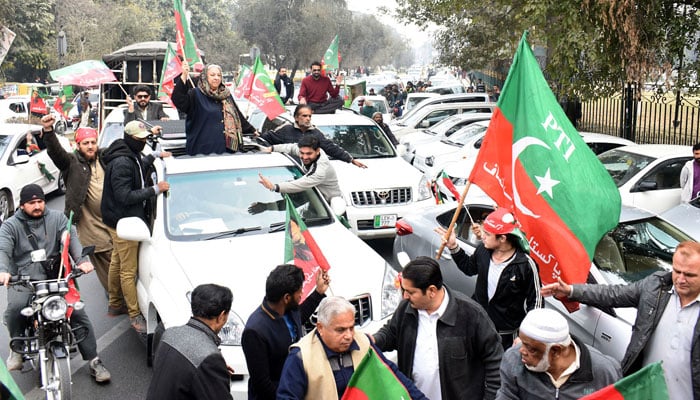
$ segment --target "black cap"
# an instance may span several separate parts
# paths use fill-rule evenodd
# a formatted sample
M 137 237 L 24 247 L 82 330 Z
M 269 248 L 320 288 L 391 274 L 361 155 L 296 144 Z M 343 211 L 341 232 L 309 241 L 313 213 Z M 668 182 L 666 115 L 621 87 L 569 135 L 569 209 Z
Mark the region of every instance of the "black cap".
M 39 185 L 33 184 L 28 184 L 21 189 L 20 196 L 20 206 L 32 200 L 38 199 L 45 200 L 45 196 L 43 190 Z

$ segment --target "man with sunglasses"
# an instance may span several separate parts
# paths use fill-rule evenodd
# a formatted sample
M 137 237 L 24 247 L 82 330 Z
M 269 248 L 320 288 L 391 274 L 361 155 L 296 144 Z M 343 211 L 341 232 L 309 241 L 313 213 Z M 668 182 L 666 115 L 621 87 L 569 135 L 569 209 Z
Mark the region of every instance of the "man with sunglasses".
M 299 95 L 299 103 L 303 105 L 309 105 L 315 114 L 331 114 L 342 107 L 344 101 L 339 95 L 340 86 L 343 80 L 341 75 L 337 76 L 335 85 L 334 86 L 328 76 L 321 76 L 321 63 L 315 60 L 311 65 L 311 74 L 302 80 Z
M 152 91 L 150 87 L 145 85 L 136 86 L 133 97 L 129 96 L 126 97 L 127 109 L 124 113 L 124 124 L 126 124 L 137 119 L 146 120 L 169 120 L 168 116 L 163 110 L 162 103 L 150 102 L 152 95 Z

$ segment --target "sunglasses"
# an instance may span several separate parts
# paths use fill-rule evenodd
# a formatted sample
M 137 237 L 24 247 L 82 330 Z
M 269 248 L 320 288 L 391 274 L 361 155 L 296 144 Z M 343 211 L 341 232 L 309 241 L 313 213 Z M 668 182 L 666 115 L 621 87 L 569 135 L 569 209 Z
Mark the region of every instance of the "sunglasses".
M 322 70 L 320 69 L 313 69 L 310 71 L 315 72 L 319 72 Z
M 150 97 L 150 95 L 146 95 L 148 94 L 144 95 L 137 95 L 136 98 L 141 99 L 145 99 Z

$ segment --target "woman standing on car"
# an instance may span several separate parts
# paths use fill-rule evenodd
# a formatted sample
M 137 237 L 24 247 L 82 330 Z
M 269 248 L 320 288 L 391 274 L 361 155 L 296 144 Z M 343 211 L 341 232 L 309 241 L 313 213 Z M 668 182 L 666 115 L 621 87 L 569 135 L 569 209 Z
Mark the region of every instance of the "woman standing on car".
M 242 133 L 255 133 L 255 128 L 250 125 L 235 103 L 230 91 L 222 82 L 222 70 L 220 66 L 211 63 L 205 67 L 200 78 L 194 81 L 189 76 L 189 65 L 183 61 L 180 79 L 176 78 L 173 92 L 171 96 L 172 101 L 179 111 L 187 114 L 186 121 L 186 151 L 188 155 L 207 154 L 219 154 L 238 151 L 242 143 Z

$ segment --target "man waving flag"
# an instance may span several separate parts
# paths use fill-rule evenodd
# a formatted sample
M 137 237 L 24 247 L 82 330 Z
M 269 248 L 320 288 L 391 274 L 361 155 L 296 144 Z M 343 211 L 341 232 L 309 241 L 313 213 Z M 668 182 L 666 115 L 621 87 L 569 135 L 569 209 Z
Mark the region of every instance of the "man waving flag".
M 585 282 L 597 243 L 604 234 L 618 223 L 621 206 L 619 192 L 610 176 L 577 132 L 559 105 L 550 89 L 528 44 L 526 31 L 523 35 L 470 177 L 469 181 L 477 185 L 501 206 L 508 207 L 514 211 L 528 237 L 531 255 L 540 267 L 540 275 L 543 283 L 554 282 L 559 276 L 568 282 Z

